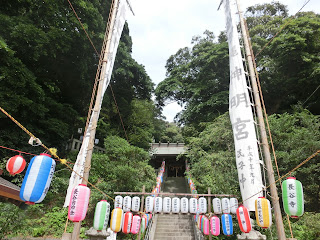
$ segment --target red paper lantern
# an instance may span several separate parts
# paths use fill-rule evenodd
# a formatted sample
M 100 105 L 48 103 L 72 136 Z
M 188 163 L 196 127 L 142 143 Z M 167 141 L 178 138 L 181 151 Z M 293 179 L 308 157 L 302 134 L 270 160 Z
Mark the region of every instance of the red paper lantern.
M 241 231 L 245 233 L 249 233 L 252 229 L 252 227 L 248 210 L 246 207 L 242 206 L 240 206 L 236 211 L 237 218 L 239 225 Z
M 12 175 L 18 174 L 22 172 L 25 168 L 26 164 L 26 162 L 22 156 L 21 155 L 17 155 L 12 157 L 7 161 L 6 167 L 7 171 Z
M 126 212 L 124 215 L 123 225 L 122 228 L 122 232 L 126 234 L 130 233 L 132 222 L 133 214 L 130 212 Z

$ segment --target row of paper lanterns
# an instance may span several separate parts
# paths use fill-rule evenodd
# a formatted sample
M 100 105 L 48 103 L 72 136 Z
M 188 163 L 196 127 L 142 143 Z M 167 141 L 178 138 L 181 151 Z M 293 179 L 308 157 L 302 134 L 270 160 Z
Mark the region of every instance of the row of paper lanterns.
M 268 228 L 272 225 L 272 221 L 270 201 L 262 197 L 255 200 L 256 216 L 257 224 L 263 228 Z M 197 220 L 195 215 L 195 219 L 198 227 L 205 235 L 209 235 L 210 230 L 212 235 L 216 236 L 220 235 L 220 220 L 218 216 L 213 216 L 208 219 L 205 215 L 200 215 Z M 241 206 L 236 209 L 236 214 L 239 226 L 241 231 L 245 233 L 249 233 L 252 229 L 252 227 L 249 212 L 246 207 Z M 233 224 L 232 217 L 229 213 L 224 213 L 221 217 L 221 222 L 223 234 L 228 236 L 233 234 Z
M 30 162 L 23 180 L 20 192 L 20 198 L 27 203 L 32 204 L 41 202 L 45 197 L 49 189 L 53 177 L 56 164 L 49 154 L 44 153 L 37 156 L 33 157 Z M 301 182 L 292 177 L 290 177 L 283 182 L 282 190 L 282 194 L 284 209 L 289 216 L 298 217 L 302 215 L 304 211 L 303 189 Z M 72 206 L 72 212 L 76 215 L 85 215 L 87 209 L 77 206 L 83 206 L 89 203 L 90 190 L 86 186 L 80 185 L 74 188 L 76 192 L 70 200 L 69 211 Z M 20 154 L 9 159 L 7 163 L 7 170 L 12 174 L 18 173 L 16 170 L 20 171 L 24 163 L 20 158 Z M 164 198 L 163 201 L 163 206 L 165 206 L 165 212 L 169 212 L 169 205 L 176 209 L 178 202 L 180 202 L 180 211 L 186 211 L 188 208 L 185 208 L 187 200 L 183 200 L 183 204 L 176 199 L 172 205 L 172 199 Z M 190 206 L 189 208 L 189 212 L 194 213 L 194 208 L 198 199 L 194 199 L 188 202 L 193 207 L 190 211 Z M 149 204 L 146 208 L 146 212 L 150 212 L 153 201 L 150 198 Z M 162 210 L 158 205 L 158 208 L 155 200 L 155 210 L 157 209 Z M 80 189 L 75 189 L 83 187 L 89 190 L 83 191 Z M 161 200 L 158 197 L 159 205 Z M 191 181 L 190 185 L 194 185 Z M 230 203 L 230 208 L 233 206 Z M 80 213 L 77 212 L 79 208 Z M 214 209 L 215 203 L 213 202 Z M 222 205 L 222 211 L 224 208 Z
M 115 208 L 111 214 L 110 229 L 115 232 L 119 232 L 121 231 L 126 234 L 132 233 L 133 234 L 137 234 L 141 229 L 141 234 L 145 231 L 148 224 L 152 217 L 152 214 L 143 214 L 141 218 L 139 215 L 133 215 L 131 211 L 125 212 L 120 208 Z M 106 200 L 102 200 L 97 203 L 95 211 L 94 218 L 93 228 L 99 231 L 105 230 L 108 226 L 109 217 L 110 213 L 110 204 Z

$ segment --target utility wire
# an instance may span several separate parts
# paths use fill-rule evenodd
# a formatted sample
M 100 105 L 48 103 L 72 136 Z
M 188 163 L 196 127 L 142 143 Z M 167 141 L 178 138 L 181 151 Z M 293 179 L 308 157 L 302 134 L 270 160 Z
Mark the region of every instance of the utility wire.
M 89 109 L 86 123 L 86 127 L 84 133 L 85 136 L 88 127 L 93 107 L 94 98 L 96 94 L 97 84 L 99 80 L 99 76 L 98 78 L 101 68 L 100 60 L 102 62 L 103 58 L 102 54 L 100 55 L 94 45 L 90 37 L 84 27 L 70 0 L 68 0 L 68 2 L 75 15 L 83 29 L 87 37 L 95 51 L 98 56 L 100 56 L 100 59 L 96 77 L 94 84 Z M 117 110 L 121 123 L 123 130 L 124 130 L 127 141 L 129 142 L 129 141 L 124 124 L 118 106 L 116 99 L 116 98 L 112 89 L 111 83 L 109 84 L 112 92 L 113 97 Z M 107 29 L 106 34 L 110 32 L 110 17 L 111 11 L 110 11 L 107 25 Z M 112 7 L 114 3 L 114 1 L 113 0 L 111 6 Z M 104 50 L 103 48 L 102 51 Z
M 305 101 L 302 105 L 302 106 L 312 97 L 315 92 L 319 89 L 320 85 L 318 85 L 318 86 L 314 91 Z

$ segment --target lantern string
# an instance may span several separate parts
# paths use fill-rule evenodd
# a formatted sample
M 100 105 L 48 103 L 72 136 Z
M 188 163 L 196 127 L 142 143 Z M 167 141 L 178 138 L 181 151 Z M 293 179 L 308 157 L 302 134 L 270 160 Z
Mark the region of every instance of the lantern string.
M 66 160 L 67 159 L 61 159 L 57 154 L 57 149 L 53 148 L 49 148 L 44 144 L 33 134 L 19 122 L 12 116 L 1 107 L 0 106 L 0 110 L 25 132 L 31 137 L 35 139 L 35 140 L 39 140 L 40 144 L 42 147 L 59 161 L 72 171 L 88 184 L 97 190 L 105 196 L 112 200 L 112 201 L 120 203 L 101 190 L 91 183 L 86 179 L 78 173 L 71 168 Z M 7 148 L 7 149 L 11 150 L 18 151 L 18 150 L 11 149 Z M 127 208 L 131 210 L 133 209 L 129 208 Z M 7 147 L 2 147 L 5 148 Z
M 53 148 L 49 148 L 44 144 L 43 144 L 39 138 L 38 138 L 33 134 L 19 122 L 12 116 L 1 107 L 0 106 L 0 110 L 15 123 L 25 132 L 32 138 L 38 142 L 39 142 L 39 146 L 40 145 L 44 148 L 53 156 L 59 161 L 64 164 L 66 164 L 66 160 L 65 159 L 61 159 L 56 153 Z
M 19 155 L 24 154 L 36 156 L 38 154 L 36 154 L 25 152 L 18 150 L 6 147 L 2 146 L 0 146 L 0 148 L 6 149 L 9 150 L 14 151 L 19 153 Z
M 19 155 L 23 154 L 36 156 L 39 154 L 35 154 L 26 152 L 19 150 L 13 149 L 8 147 L 2 146 L 0 144 L 0 148 L 1 148 L 9 150 L 16 152 L 20 153 L 19 154 Z M 66 163 L 73 164 L 75 163 L 69 162 Z M 62 159 L 61 159 L 62 161 L 64 160 Z
M 266 187 L 264 188 L 260 191 L 254 194 L 241 202 L 238 203 L 241 204 L 255 196 L 259 194 L 267 189 L 272 185 L 275 184 L 298 169 L 306 163 L 315 157 L 319 154 L 320 154 L 320 150 L 317 150 L 316 152 L 311 155 L 302 162 L 299 164 L 294 168 L 279 178 L 274 182 L 270 184 Z

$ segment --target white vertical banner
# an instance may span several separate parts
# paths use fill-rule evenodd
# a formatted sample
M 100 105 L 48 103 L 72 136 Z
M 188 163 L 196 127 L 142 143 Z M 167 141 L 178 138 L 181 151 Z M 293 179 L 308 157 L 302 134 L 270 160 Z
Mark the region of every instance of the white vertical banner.
M 251 104 L 248 92 L 248 88 L 244 71 L 238 33 L 236 24 L 233 18 L 235 5 L 234 0 L 224 0 L 227 33 L 229 49 L 230 73 L 229 106 L 229 113 L 232 126 L 235 145 L 236 162 L 238 173 L 239 184 L 244 205 L 249 211 L 255 211 L 255 199 L 262 195 L 262 182 L 261 171 L 256 134 L 255 130 Z
M 114 24 L 111 30 L 112 32 L 108 34 L 109 40 L 110 41 L 109 48 L 105 50 L 108 54 L 106 66 L 106 70 L 104 78 L 104 83 L 102 91 L 102 95 L 98 115 L 99 116 L 100 111 L 103 98 L 105 92 L 110 82 L 111 77 L 115 59 L 120 39 L 124 25 L 125 21 L 126 9 L 127 5 L 125 0 L 120 0 L 116 9 L 116 15 Z M 76 186 L 81 183 L 84 171 L 85 161 L 87 155 L 90 135 L 90 131 L 87 131 L 83 139 L 82 145 L 78 154 L 76 162 L 74 166 L 73 171 L 69 180 L 69 184 L 65 200 L 64 207 L 68 207 L 70 200 L 72 189 Z M 94 112 L 92 113 L 89 124 L 88 129 L 91 129 L 92 125 L 92 121 Z M 78 173 L 79 175 L 75 174 Z

